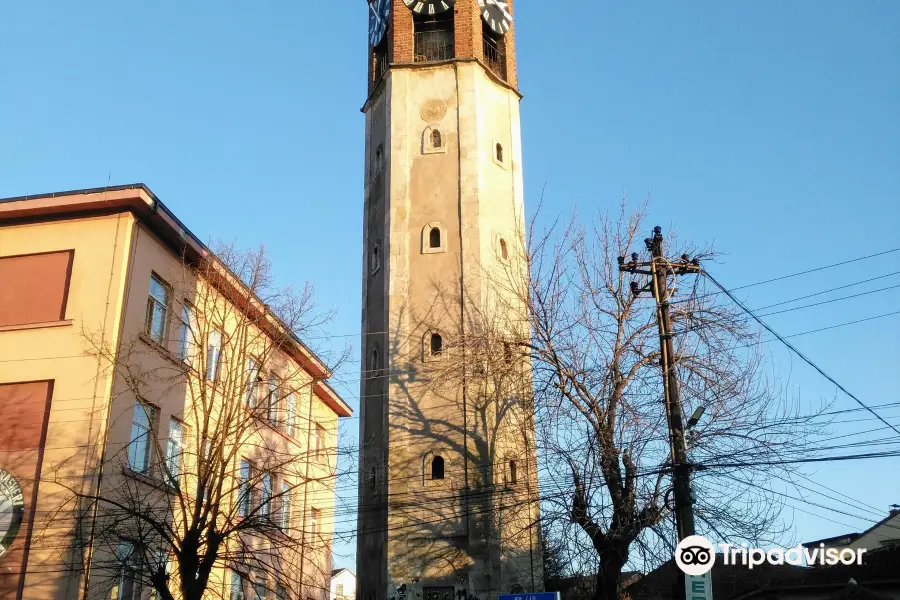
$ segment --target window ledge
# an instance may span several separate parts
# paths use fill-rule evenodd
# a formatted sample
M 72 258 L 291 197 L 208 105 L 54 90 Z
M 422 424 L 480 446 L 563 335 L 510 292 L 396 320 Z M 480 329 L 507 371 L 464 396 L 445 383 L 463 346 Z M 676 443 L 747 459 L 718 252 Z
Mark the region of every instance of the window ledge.
M 177 488 L 150 474 L 135 471 L 127 465 L 123 465 L 123 475 L 131 478 L 151 486 L 155 489 L 163 490 L 168 493 L 173 493 L 177 492 Z
M 152 348 L 157 351 L 160 355 L 182 371 L 186 372 L 190 370 L 190 366 L 184 361 L 178 358 L 174 353 L 164 346 L 150 337 L 146 332 L 142 331 L 138 336 L 139 339 Z
M 23 324 L 19 324 L 0 326 L 0 332 L 26 330 L 52 328 L 70 326 L 74 323 L 72 319 L 68 319 L 66 320 L 51 321 Z

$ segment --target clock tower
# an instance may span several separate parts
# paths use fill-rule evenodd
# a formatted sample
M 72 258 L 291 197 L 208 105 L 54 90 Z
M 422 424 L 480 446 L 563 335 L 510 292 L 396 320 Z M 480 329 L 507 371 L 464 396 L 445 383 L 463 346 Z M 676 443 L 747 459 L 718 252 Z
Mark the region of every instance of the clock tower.
M 542 590 L 537 469 L 530 404 L 532 380 L 529 362 L 516 348 L 528 336 L 527 273 L 524 258 L 524 218 L 522 160 L 513 1 L 499 0 L 370 0 L 366 116 L 364 237 L 357 574 L 358 600 L 489 600 L 499 594 Z

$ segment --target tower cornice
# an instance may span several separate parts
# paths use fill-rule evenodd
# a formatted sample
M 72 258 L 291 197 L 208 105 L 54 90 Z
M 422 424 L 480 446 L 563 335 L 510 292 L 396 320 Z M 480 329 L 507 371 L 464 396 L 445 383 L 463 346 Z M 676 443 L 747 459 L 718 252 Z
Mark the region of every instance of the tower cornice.
M 454 65 L 462 63 L 475 63 L 479 65 L 494 83 L 509 90 L 515 94 L 520 101 L 525 96 L 514 86 L 496 75 L 480 58 L 455 58 L 442 61 L 429 62 L 425 63 L 400 63 L 392 64 L 388 67 L 388 71 L 393 70 L 427 70 L 450 65 Z M 368 96 L 363 106 L 360 110 L 365 113 L 374 98 L 378 96 L 385 84 L 387 72 L 378 81 L 372 91 Z

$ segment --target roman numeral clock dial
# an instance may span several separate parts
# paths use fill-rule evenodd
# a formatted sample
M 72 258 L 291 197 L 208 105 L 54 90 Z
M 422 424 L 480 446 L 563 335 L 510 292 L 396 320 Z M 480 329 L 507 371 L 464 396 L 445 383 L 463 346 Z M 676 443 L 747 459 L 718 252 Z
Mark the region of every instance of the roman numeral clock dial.
M 455 0 L 403 0 L 405 5 L 416 14 L 425 15 L 432 15 L 442 13 L 453 7 Z
M 505 35 L 511 28 L 513 18 L 509 7 L 509 3 L 505 0 L 478 0 L 478 4 L 484 21 L 494 32 L 500 35 Z
M 388 26 L 391 10 L 392 0 L 370 0 L 369 7 L 369 42 L 372 47 L 377 46 L 383 39 Z

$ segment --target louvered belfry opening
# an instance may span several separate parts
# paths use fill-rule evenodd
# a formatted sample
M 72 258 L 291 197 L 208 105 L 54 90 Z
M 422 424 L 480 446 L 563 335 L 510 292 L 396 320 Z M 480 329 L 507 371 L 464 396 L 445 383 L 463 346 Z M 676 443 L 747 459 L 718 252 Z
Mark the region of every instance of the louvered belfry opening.
M 450 10 L 436 15 L 413 15 L 414 33 L 414 62 L 432 62 L 452 59 L 455 55 L 454 50 L 454 11 Z
M 506 58 L 505 37 L 495 33 L 483 20 L 481 21 L 482 29 L 483 53 L 484 61 L 488 68 L 499 77 L 505 81 L 507 77 L 506 66 Z

